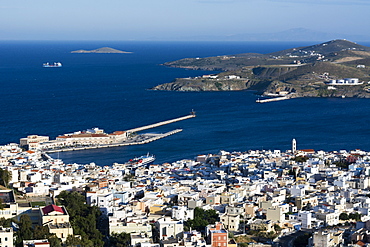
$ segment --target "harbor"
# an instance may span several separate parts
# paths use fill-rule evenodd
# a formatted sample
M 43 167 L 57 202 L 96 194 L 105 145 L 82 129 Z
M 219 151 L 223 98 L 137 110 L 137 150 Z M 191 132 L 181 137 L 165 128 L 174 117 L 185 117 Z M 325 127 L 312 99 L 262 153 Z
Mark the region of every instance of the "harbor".
M 85 130 L 57 136 L 55 140 L 49 140 L 49 136 L 30 135 L 25 138 L 20 138 L 20 146 L 30 151 L 42 151 L 48 153 L 63 152 L 92 149 L 116 147 L 124 146 L 139 145 L 145 144 L 173 135 L 182 131 L 182 129 L 177 129 L 163 133 L 146 133 L 138 134 L 137 132 L 189 119 L 193 118 L 196 116 L 193 110 L 190 115 L 188 115 L 148 125 L 123 131 L 115 131 L 109 134 L 105 133 L 103 129 L 95 128 Z
M 78 147 L 72 147 L 56 149 L 49 150 L 45 150 L 46 154 L 47 153 L 68 152 L 69 151 L 87 150 L 90 149 L 107 148 L 125 146 L 136 145 L 140 145 L 149 143 L 175 134 L 180 132 L 184 130 L 181 129 L 177 129 L 175 130 L 160 134 L 149 133 L 140 135 L 135 139 L 123 142 L 123 143 L 104 144 L 98 145 L 93 145 Z

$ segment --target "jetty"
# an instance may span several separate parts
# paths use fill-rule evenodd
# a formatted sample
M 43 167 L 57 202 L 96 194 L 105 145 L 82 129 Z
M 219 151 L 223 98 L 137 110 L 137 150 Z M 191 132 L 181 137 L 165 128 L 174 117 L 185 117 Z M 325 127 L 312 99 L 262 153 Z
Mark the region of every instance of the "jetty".
M 128 130 L 126 131 L 129 133 L 139 132 L 140 131 L 149 129 L 165 125 L 176 122 L 192 118 L 196 117 L 195 116 L 195 114 L 191 114 L 186 116 L 173 119 L 165 121 L 160 122 L 153 124 L 140 127 Z
M 258 99 L 257 98 L 256 103 L 264 103 L 278 101 L 291 99 L 288 97 L 284 96 L 282 97 L 278 97 L 266 99 Z

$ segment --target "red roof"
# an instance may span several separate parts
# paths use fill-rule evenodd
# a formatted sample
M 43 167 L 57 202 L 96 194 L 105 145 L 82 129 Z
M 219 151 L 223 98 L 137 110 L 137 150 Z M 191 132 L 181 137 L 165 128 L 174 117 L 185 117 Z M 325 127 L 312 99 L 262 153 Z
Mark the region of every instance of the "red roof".
M 53 204 L 51 204 L 47 206 L 43 208 L 42 209 L 43 213 L 46 215 L 54 211 L 56 211 L 64 214 L 65 213 L 63 209 L 63 208 L 60 207 Z
M 359 240 L 356 244 L 360 246 L 365 246 L 366 244 L 364 242 L 360 241 Z

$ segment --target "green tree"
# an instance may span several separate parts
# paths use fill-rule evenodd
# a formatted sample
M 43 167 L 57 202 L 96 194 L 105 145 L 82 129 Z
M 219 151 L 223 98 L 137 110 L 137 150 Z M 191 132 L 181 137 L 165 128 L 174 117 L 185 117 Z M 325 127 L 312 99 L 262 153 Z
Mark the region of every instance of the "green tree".
M 76 191 L 72 192 L 64 191 L 59 194 L 58 199 L 61 204 L 65 206 L 70 216 L 70 221 L 74 231 L 75 235 L 81 235 L 82 246 L 87 247 L 91 246 L 96 247 L 102 246 L 104 245 L 102 233 L 97 229 L 97 223 L 101 214 L 101 212 L 98 207 L 94 206 L 89 206 L 86 204 L 85 197 Z
M 49 232 L 49 228 L 46 226 L 41 226 L 37 225 L 37 227 L 36 225 L 33 231 L 33 238 L 36 239 L 43 239 L 48 238 L 50 234 Z
M 0 210 L 3 210 L 6 206 L 4 203 L 3 199 L 1 197 L 0 200 Z
M 113 247 L 127 247 L 131 245 L 131 241 L 130 234 L 128 233 L 123 232 L 121 233 L 114 233 L 116 232 L 112 233 L 109 240 L 110 240 L 110 246 Z
M 184 222 L 185 228 L 185 230 L 194 229 L 198 231 L 204 232 L 206 226 L 210 224 L 214 224 L 215 222 L 219 220 L 219 218 L 217 213 L 214 209 L 205 210 L 201 208 L 196 207 L 194 210 L 194 219 L 191 220 L 191 219 Z
M 356 221 L 360 221 L 361 219 L 361 214 L 360 214 L 356 212 L 354 213 L 350 213 L 349 215 L 349 219 L 352 219 Z
M 69 235 L 66 240 L 65 245 L 65 246 L 70 247 L 77 247 L 82 246 L 83 242 L 80 238 L 70 235 Z
M 0 185 L 2 185 L 6 187 L 8 187 L 9 183 L 9 182 L 11 179 L 11 173 L 7 170 L 0 168 Z
M 33 232 L 31 219 L 30 219 L 29 215 L 25 214 L 21 215 L 18 223 L 19 227 L 19 229 L 16 233 L 16 239 L 15 243 L 17 247 L 23 247 L 23 240 L 29 240 L 33 239 Z
M 24 214 L 20 217 L 19 225 L 21 234 L 23 240 L 29 240 L 33 239 L 33 235 L 32 224 L 30 217 L 28 216 L 30 215 Z
M 11 227 L 11 225 L 12 219 L 6 219 L 3 217 L 1 218 L 0 219 L 0 226 L 5 227 Z
M 346 213 L 342 213 L 339 215 L 339 219 L 342 220 L 349 220 L 349 215 Z
M 280 232 L 282 229 L 278 224 L 275 224 L 273 225 L 275 232 Z
M 62 244 L 60 239 L 53 234 L 51 234 L 48 238 L 48 240 L 50 244 L 51 247 L 62 247 Z
M 309 158 L 306 156 L 297 156 L 291 159 L 292 160 L 293 160 L 297 162 L 303 163 L 307 161 Z

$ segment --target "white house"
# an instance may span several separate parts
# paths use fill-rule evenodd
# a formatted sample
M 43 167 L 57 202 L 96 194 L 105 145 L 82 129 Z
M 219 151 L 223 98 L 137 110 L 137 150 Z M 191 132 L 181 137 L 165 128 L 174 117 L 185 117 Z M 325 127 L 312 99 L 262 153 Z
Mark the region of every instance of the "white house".
M 14 247 L 13 246 L 13 229 L 11 228 L 6 228 L 0 227 L 0 246 Z
M 302 225 L 302 228 L 310 229 L 312 224 L 312 217 L 311 212 L 307 211 L 302 211 L 298 213 L 298 218 L 297 216 L 298 221 L 300 221 Z
M 172 219 L 184 221 L 191 219 L 194 219 L 194 209 L 190 209 L 185 206 L 173 206 L 172 209 Z
M 159 240 L 163 240 L 171 238 L 182 238 L 183 234 L 183 222 L 181 221 L 174 221 L 167 217 L 166 217 L 159 219 L 155 224 L 159 233 Z

